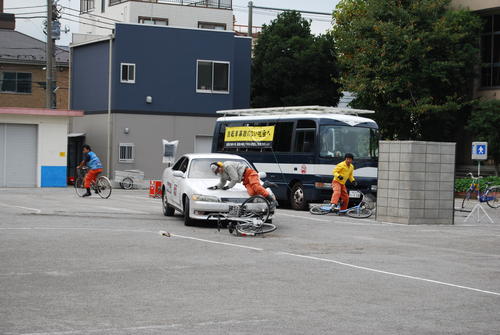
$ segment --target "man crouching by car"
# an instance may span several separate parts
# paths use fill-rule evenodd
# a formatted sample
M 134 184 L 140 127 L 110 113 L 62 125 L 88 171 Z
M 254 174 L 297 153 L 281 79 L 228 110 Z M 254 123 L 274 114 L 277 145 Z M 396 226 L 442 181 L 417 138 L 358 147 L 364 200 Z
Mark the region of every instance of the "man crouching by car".
M 207 188 L 212 190 L 219 189 L 226 190 L 234 187 L 237 183 L 242 182 L 250 196 L 259 195 L 265 198 L 270 204 L 272 208 L 276 208 L 276 201 L 273 195 L 270 193 L 261 185 L 258 172 L 248 167 L 246 164 L 234 161 L 229 161 L 225 162 L 214 162 L 210 164 L 210 168 L 216 175 L 220 175 L 220 184 Z

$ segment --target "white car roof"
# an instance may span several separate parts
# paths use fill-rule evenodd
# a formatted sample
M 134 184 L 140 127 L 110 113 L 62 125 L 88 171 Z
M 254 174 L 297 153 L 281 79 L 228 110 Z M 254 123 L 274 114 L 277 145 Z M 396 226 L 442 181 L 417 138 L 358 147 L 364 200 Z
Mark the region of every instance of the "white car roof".
M 200 159 L 208 158 L 216 160 L 214 159 L 237 159 L 246 160 L 242 157 L 237 155 L 232 154 L 212 153 L 191 153 L 187 154 L 181 155 L 187 157 L 190 159 Z

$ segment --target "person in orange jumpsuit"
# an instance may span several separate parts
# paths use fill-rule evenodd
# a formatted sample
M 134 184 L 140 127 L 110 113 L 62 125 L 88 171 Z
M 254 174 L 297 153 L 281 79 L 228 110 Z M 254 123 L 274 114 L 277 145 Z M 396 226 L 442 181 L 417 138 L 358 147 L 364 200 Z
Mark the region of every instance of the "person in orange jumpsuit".
M 250 168 L 244 163 L 233 161 L 227 161 L 225 162 L 215 162 L 210 164 L 211 169 L 216 175 L 220 175 L 220 180 L 219 184 L 208 188 L 213 190 L 218 189 L 226 190 L 231 188 L 238 183 L 242 182 L 250 196 L 260 195 L 268 200 L 272 207 L 274 206 L 276 201 L 273 195 L 262 186 L 257 171 Z
M 346 188 L 345 184 L 347 180 L 348 180 L 355 185 L 357 184 L 353 175 L 354 167 L 352 163 L 354 158 L 351 153 L 346 153 L 344 161 L 336 165 L 335 169 L 333 171 L 334 176 L 332 184 L 333 192 L 331 200 L 331 204 L 336 207 L 337 211 L 339 208 L 339 199 L 343 203 L 339 210 L 343 210 L 347 209 L 349 201 L 349 195 Z

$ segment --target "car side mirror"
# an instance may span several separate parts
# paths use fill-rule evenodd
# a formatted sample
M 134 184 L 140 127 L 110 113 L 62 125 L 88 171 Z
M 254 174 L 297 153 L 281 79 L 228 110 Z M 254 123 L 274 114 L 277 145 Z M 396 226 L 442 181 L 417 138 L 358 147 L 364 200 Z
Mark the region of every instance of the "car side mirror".
M 185 176 L 183 172 L 178 170 L 174 170 L 176 171 L 173 171 L 173 176 L 176 177 L 184 178 L 184 176 Z
M 258 174 L 260 179 L 265 179 L 267 176 L 268 175 L 264 172 L 259 172 L 259 174 Z

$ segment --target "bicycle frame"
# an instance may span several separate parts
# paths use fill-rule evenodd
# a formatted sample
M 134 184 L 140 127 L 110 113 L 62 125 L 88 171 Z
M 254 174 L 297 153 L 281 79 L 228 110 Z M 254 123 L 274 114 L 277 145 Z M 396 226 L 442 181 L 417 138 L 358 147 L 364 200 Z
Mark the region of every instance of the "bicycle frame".
M 488 186 L 483 193 L 482 191 L 481 193 L 479 180 L 483 177 L 480 176 L 474 177 L 472 173 L 468 173 L 467 175 L 471 177 L 472 181 L 470 186 L 466 193 L 470 193 L 471 195 L 475 193 L 477 193 L 477 195 L 476 199 L 480 202 L 485 202 L 489 201 L 494 200 L 494 197 L 490 197 L 486 196 L 487 190 L 488 192 Z

